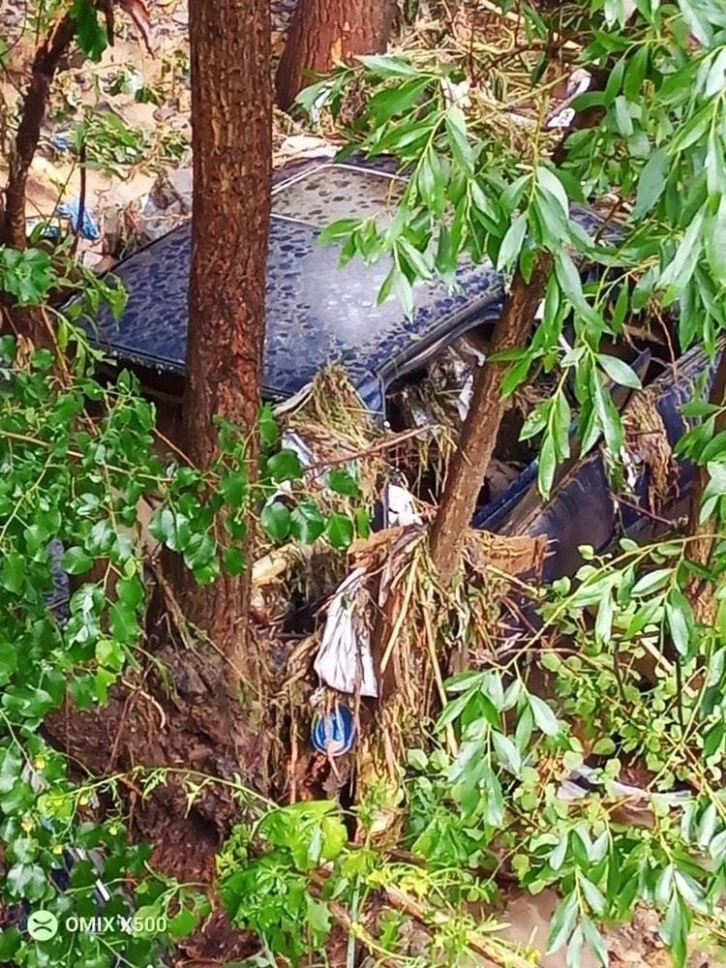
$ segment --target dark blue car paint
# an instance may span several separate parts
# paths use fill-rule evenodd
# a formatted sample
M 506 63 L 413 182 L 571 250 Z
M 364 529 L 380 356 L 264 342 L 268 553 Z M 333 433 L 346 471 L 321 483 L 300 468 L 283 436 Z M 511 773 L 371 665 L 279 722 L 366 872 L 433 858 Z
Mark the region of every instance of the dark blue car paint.
M 476 324 L 498 317 L 504 293 L 501 278 L 491 265 L 463 264 L 457 273 L 454 292 L 441 283 L 414 285 L 414 317 L 408 318 L 395 297 L 378 306 L 377 296 L 390 264 L 384 259 L 370 266 L 358 259 L 340 268 L 338 247 L 319 245 L 320 230 L 338 218 L 380 216 L 385 222 L 388 202 L 393 203 L 406 184 L 388 171 L 389 165 L 336 164 L 324 159 L 282 170 L 274 187 L 267 283 L 267 325 L 263 379 L 264 396 L 273 400 L 285 399 L 302 389 L 326 363 L 343 363 L 368 408 L 382 414 L 385 388 L 444 338 L 448 343 Z M 91 336 L 121 362 L 179 374 L 184 372 L 188 321 L 187 298 L 191 253 L 190 224 L 186 224 L 128 257 L 113 270 L 128 292 L 128 303 L 118 325 L 107 310 L 101 312 Z M 575 216 L 585 229 L 591 231 L 599 224 L 594 214 L 581 210 Z
M 532 502 L 529 513 L 523 514 L 525 494 L 529 499 L 536 484 L 537 467 L 535 462 L 523 471 L 495 505 L 481 509 L 474 518 L 474 526 L 483 529 L 534 536 L 545 536 L 550 543 L 551 553 L 545 561 L 542 577 L 546 582 L 574 573 L 581 561 L 577 548 L 581 545 L 592 545 L 598 552 L 610 544 L 617 535 L 639 528 L 649 516 L 635 509 L 633 505 L 652 511 L 649 500 L 650 476 L 646 468 L 642 470 L 632 491 L 624 496 L 625 502 L 618 501 L 609 484 L 601 451 L 597 450 L 577 463 L 557 488 L 549 502 Z M 688 429 L 689 424 L 680 411 L 681 406 L 691 398 L 696 380 L 706 372 L 708 386 L 714 377 L 716 362 L 708 358 L 702 349 L 694 348 L 684 355 L 677 365 L 678 378 L 675 382 L 671 369 L 655 382 L 650 390 L 655 396 L 655 405 L 664 426 L 669 445 L 673 447 Z M 685 497 L 690 487 L 694 469 L 689 461 L 678 461 L 668 506 L 672 507 Z

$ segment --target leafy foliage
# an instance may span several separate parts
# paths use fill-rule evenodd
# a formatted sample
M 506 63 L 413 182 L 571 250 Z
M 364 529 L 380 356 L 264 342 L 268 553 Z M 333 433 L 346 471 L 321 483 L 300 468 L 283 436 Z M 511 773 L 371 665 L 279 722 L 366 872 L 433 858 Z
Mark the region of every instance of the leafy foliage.
M 370 94 L 363 113 L 348 132 L 349 148 L 371 157 L 392 156 L 405 180 L 392 200 L 392 216 L 379 226 L 374 217 L 336 222 L 323 232 L 323 241 L 340 243 L 342 264 L 357 256 L 372 262 L 388 255 L 392 266 L 379 294 L 382 300 L 393 294 L 411 311 L 414 285 L 437 276 L 453 286 L 461 259 L 488 260 L 508 279 L 518 271 L 527 282 L 546 254 L 553 260 L 541 317 L 531 342 L 499 358 L 511 364 L 504 388 L 509 395 L 539 368 L 561 373 L 556 394 L 537 409 L 528 422 L 529 436 L 541 435 L 540 488 L 548 494 L 557 463 L 569 456 L 570 405 L 565 386 L 574 386 L 581 453 L 588 453 L 601 438 L 615 461 L 624 443 L 621 419 L 604 387 L 606 379 L 634 388 L 639 380 L 626 364 L 601 352 L 602 340 L 622 338 L 624 324 L 653 304 L 678 308 L 681 351 L 699 341 L 714 353 L 717 333 L 723 328 L 726 231 L 726 108 L 723 96 L 724 18 L 717 6 L 682 0 L 677 7 L 644 0 L 628 21 L 621 2 L 582 4 L 572 9 L 568 28 L 581 44 L 580 64 L 599 80 L 573 102 L 573 110 L 598 112 L 599 122 L 566 135 L 566 160 L 559 165 L 550 160 L 560 135 L 541 123 L 529 125 L 526 142 L 517 134 L 516 113 L 490 91 L 474 87 L 467 78 L 467 63 L 418 52 L 410 59 L 394 55 L 361 58 L 361 68 L 344 70 L 304 91 L 298 102 L 313 114 L 327 108 L 337 115 L 349 88 L 363 83 Z M 575 218 L 577 203 L 609 194 L 617 198 L 605 220 L 587 232 Z M 523 5 L 531 49 L 559 43 L 556 24 Z M 535 69 L 526 99 L 543 118 L 550 114 L 551 81 L 545 79 L 545 54 Z M 583 284 L 576 261 L 598 266 L 597 281 Z M 565 340 L 565 323 L 573 322 L 574 338 Z
M 84 963 L 107 965 L 119 954 L 126 964 L 146 966 L 176 939 L 194 930 L 205 913 L 203 899 L 184 887 L 149 873 L 147 847 L 129 847 L 118 815 L 98 822 L 94 798 L 69 778 L 67 759 L 52 749 L 38 731 L 44 720 L 69 695 L 80 709 L 104 703 L 126 669 L 139 666 L 152 578 L 138 510 L 143 501 L 153 507 L 148 532 L 163 546 L 178 554 L 200 583 L 214 582 L 223 569 L 236 576 L 247 567 L 243 545 L 251 517 L 259 514 L 262 527 L 273 541 L 286 540 L 291 527 L 301 541 L 329 540 L 333 548 L 345 549 L 356 531 L 344 497 L 338 497 L 334 512 L 322 512 L 303 484 L 304 470 L 295 451 L 283 447 L 269 407 L 260 415 L 265 444 L 255 482 L 249 480 L 246 435 L 223 420 L 218 421 L 219 457 L 205 474 L 155 449 L 155 407 L 140 395 L 137 378 L 126 371 L 108 385 L 92 376 L 97 357 L 69 318 L 58 329 L 61 345 L 79 350 L 68 358 L 73 371 L 56 370 L 53 353 L 42 348 L 25 357 L 12 337 L 0 338 L 0 627 L 0 814 L 0 836 L 5 847 L 4 900 L 10 905 L 27 904 L 57 914 L 62 928 L 53 940 L 28 944 L 19 929 L 6 927 L 0 935 L 0 952 L 20 965 L 50 964 L 73 948 Z M 22 303 L 37 302 L 58 281 L 44 252 L 0 249 L 3 287 Z M 70 307 L 74 319 L 106 299 L 117 312 L 124 299 L 106 284 L 86 279 L 83 301 Z M 97 851 L 111 898 L 101 910 L 96 903 L 98 871 L 89 859 L 77 860 L 70 868 L 71 892 L 63 889 L 71 856 L 79 851 Z M 62 927 L 101 913 L 113 920 L 114 928 L 87 934 Z M 123 918 L 164 925 L 162 930 L 129 934 Z

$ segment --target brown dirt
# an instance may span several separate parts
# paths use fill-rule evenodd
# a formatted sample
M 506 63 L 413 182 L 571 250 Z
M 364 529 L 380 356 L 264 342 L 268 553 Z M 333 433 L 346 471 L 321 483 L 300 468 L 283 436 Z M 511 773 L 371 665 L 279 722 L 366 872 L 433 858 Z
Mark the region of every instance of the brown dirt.
M 131 840 L 153 844 L 152 867 L 183 882 L 209 885 L 214 912 L 201 929 L 181 946 L 179 964 L 189 966 L 221 964 L 225 959 L 248 956 L 255 947 L 248 936 L 234 929 L 222 911 L 214 896 L 215 857 L 241 810 L 230 790 L 222 785 L 208 785 L 189 808 L 183 787 L 174 777 L 145 796 L 142 776 L 131 776 L 137 767 L 185 769 L 230 779 L 241 774 L 244 782 L 253 788 L 260 785 L 260 747 L 250 725 L 248 713 L 235 717 L 231 711 L 241 709 L 237 700 L 227 701 L 223 666 L 215 653 L 205 653 L 202 643 L 196 643 L 194 653 L 173 641 L 167 616 L 154 622 L 147 644 L 155 662 L 133 680 L 114 688 L 107 706 L 81 711 L 68 702 L 45 722 L 44 730 L 49 741 L 77 764 L 79 781 L 89 772 L 98 778 L 121 772 L 129 774 L 116 786 L 123 802 Z M 158 668 L 166 670 L 160 678 Z

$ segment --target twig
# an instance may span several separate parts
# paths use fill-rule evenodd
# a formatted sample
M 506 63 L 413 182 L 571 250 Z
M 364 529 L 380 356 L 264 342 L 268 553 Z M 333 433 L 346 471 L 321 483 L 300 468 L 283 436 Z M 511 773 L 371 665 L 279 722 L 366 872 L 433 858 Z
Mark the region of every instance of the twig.
M 447 696 L 442 677 L 435 645 L 434 635 L 428 610 L 424 607 L 423 611 L 426 628 L 426 642 L 431 661 L 433 674 L 442 708 L 447 705 Z M 448 723 L 446 727 L 446 735 L 450 753 L 455 760 L 459 754 L 459 749 L 452 723 Z
M 386 647 L 380 666 L 380 673 L 382 677 L 386 669 L 394 647 L 399 635 L 404 622 L 408 615 L 408 606 L 412 595 L 415 578 L 415 564 L 413 561 L 410 567 L 408 582 L 404 593 L 404 597 L 399 609 L 397 617 Z
M 431 909 L 421 903 L 416 901 L 403 891 L 396 887 L 384 885 L 383 889 L 385 894 L 392 906 L 406 914 L 426 927 L 431 927 L 447 923 L 450 919 L 445 912 Z M 486 939 L 474 931 L 466 931 L 466 942 L 471 949 L 489 962 L 504 968 L 531 968 L 531 961 L 523 957 L 518 956 L 514 950 L 507 949 L 501 953 L 492 950 L 492 946 L 486 943 Z
M 71 257 L 75 256 L 83 230 L 83 224 L 85 216 L 87 185 L 87 150 L 84 136 L 79 152 L 80 172 L 80 187 L 79 202 L 76 226 L 75 235 L 70 252 Z
M 362 459 L 377 453 L 393 448 L 409 439 L 425 434 L 437 429 L 439 425 L 433 424 L 425 427 L 415 428 L 401 433 L 362 450 L 357 451 L 340 458 L 321 460 L 305 468 L 306 474 L 322 468 L 348 463 L 355 460 Z

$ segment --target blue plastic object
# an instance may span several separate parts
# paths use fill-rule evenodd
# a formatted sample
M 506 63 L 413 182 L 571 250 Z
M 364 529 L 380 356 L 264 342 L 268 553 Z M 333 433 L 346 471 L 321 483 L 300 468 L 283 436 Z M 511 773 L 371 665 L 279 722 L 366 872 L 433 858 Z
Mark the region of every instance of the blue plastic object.
M 73 231 L 79 233 L 79 219 L 80 221 L 80 234 L 84 238 L 93 241 L 97 241 L 101 235 L 99 227 L 97 223 L 87 207 L 84 207 L 83 218 L 80 220 L 80 200 L 76 198 L 64 203 L 59 204 L 57 208 L 57 213 L 61 218 L 66 218 L 70 221 Z
M 338 757 L 351 751 L 355 743 L 356 730 L 352 714 L 346 706 L 337 705 L 332 711 L 324 716 L 316 717 L 313 725 L 311 737 L 313 746 L 318 752 L 331 757 Z
M 57 133 L 52 135 L 50 139 L 52 145 L 59 153 L 65 153 L 71 150 L 71 136 L 66 133 Z

